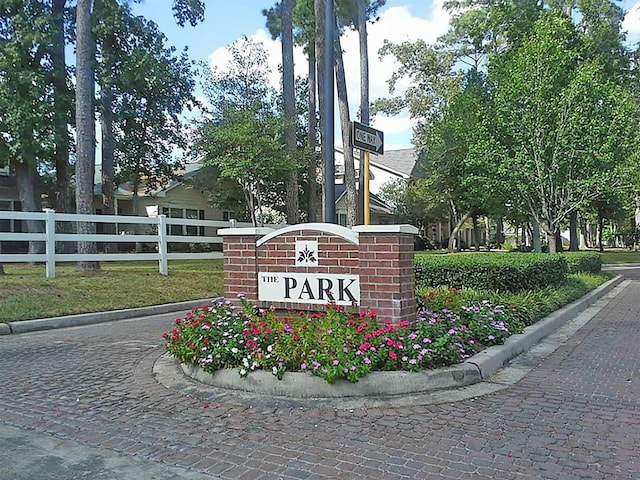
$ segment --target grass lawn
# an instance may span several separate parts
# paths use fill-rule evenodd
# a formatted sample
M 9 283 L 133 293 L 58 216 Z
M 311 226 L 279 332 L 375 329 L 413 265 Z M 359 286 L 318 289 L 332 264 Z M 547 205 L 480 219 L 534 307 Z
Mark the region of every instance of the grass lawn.
M 615 264 L 632 263 L 636 263 L 640 264 L 640 251 L 635 251 L 627 249 L 606 249 L 603 253 L 603 264 Z
M 77 271 L 75 264 L 56 265 L 56 279 L 46 279 L 44 265 L 4 264 L 5 275 L 0 277 L 0 322 L 4 322 L 119 309 L 208 298 L 219 296 L 223 293 L 222 260 L 192 260 L 188 261 L 169 261 L 169 276 L 159 275 L 157 262 L 102 262 L 100 271 L 85 273 Z

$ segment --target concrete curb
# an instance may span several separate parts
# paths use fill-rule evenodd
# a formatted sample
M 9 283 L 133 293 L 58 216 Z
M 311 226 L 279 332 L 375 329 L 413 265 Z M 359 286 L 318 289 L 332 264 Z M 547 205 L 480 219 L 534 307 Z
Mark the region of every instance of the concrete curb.
M 623 277 L 619 275 L 593 290 L 574 302 L 554 312 L 538 322 L 525 328 L 523 333 L 511 336 L 501 345 L 490 347 L 467 359 L 465 363 L 471 364 L 477 367 L 483 380 L 487 380 L 511 360 L 536 344 L 572 318 L 576 316 L 597 300 L 605 295 L 616 286 L 623 281 Z
M 205 299 L 158 305 L 146 307 L 74 315 L 4 323 L 0 323 L 0 335 L 17 334 L 53 329 L 73 327 L 108 322 L 127 319 L 189 310 L 193 308 L 199 307 L 210 304 L 223 299 L 219 297 L 217 298 Z
M 475 366 L 462 364 L 430 371 L 410 372 L 371 372 L 355 384 L 341 379 L 332 385 L 324 380 L 308 373 L 288 372 L 279 381 L 268 371 L 254 371 L 245 378 L 240 377 L 237 369 L 227 369 L 218 371 L 213 374 L 207 373 L 197 366 L 180 364 L 183 373 L 194 380 L 214 387 L 251 393 L 300 399 L 321 398 L 371 397 L 413 394 L 466 386 L 481 381 L 480 373 Z
M 463 387 L 479 383 L 488 379 L 502 368 L 511 360 L 529 349 L 577 316 L 623 281 L 623 277 L 619 275 L 575 301 L 525 329 L 523 333 L 509 337 L 503 345 L 489 347 L 460 364 L 450 367 L 414 373 L 410 372 L 372 372 L 355 383 L 342 380 L 331 385 L 322 379 L 308 373 L 288 372 L 284 375 L 282 380 L 277 380 L 270 372 L 255 371 L 245 378 L 241 378 L 237 369 L 220 370 L 210 375 L 197 366 L 180 364 L 180 368 L 184 375 L 199 383 L 221 389 L 252 394 L 275 396 L 301 400 L 314 398 L 319 399 L 389 397 L 404 395 L 426 394 Z M 177 361 L 173 360 L 175 366 L 179 365 Z

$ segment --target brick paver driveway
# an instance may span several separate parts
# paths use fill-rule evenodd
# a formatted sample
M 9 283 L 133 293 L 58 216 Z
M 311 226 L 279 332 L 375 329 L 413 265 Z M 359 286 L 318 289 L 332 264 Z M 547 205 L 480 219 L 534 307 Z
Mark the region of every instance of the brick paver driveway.
M 288 407 L 263 401 L 253 405 L 244 399 L 203 399 L 164 387 L 152 375 L 153 364 L 163 352 L 160 334 L 169 329 L 171 318 L 156 318 L 21 335 L 0 337 L 0 423 L 126 455 L 152 464 L 179 465 L 184 473 L 202 473 L 212 478 L 267 479 L 395 479 L 399 478 L 446 479 L 582 479 L 640 479 L 640 280 L 632 280 L 620 294 L 579 331 L 517 384 L 496 393 L 458 402 L 424 406 L 344 409 L 337 406 Z M 102 476 L 71 476 L 67 478 L 107 478 Z M 634 269 L 623 274 L 640 278 Z

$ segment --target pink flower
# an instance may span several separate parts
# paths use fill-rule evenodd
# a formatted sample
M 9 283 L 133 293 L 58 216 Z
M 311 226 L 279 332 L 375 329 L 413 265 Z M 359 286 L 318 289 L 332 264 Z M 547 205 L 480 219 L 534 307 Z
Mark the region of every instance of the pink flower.
M 397 360 L 397 354 L 394 352 L 389 352 L 389 357 L 393 360 Z

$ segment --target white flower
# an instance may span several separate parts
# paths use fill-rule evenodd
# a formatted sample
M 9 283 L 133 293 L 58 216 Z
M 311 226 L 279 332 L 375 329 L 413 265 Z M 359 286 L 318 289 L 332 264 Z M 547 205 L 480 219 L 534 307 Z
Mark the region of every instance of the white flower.
M 273 375 L 277 375 L 278 371 L 277 367 L 274 366 L 272 369 L 272 373 Z
M 240 373 L 241 376 L 243 376 L 247 375 L 247 373 L 246 369 L 242 368 L 244 369 L 241 369 L 239 373 Z
M 238 349 L 236 347 L 232 347 L 234 348 L 231 348 L 231 352 L 235 354 L 236 353 L 238 353 Z

